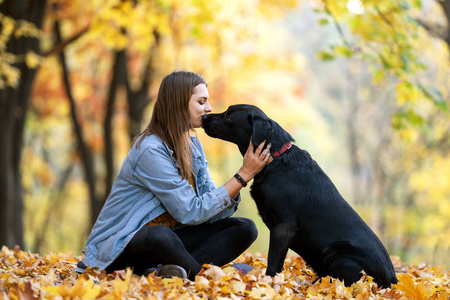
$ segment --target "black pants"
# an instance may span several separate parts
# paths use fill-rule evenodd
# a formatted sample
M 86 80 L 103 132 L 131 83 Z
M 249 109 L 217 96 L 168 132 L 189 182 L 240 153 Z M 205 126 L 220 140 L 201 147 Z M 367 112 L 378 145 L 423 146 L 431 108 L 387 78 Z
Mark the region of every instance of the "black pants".
M 199 225 L 189 226 L 172 231 L 169 227 L 163 225 L 145 226 L 139 230 L 116 260 L 106 268 L 107 273 L 129 267 L 133 268 L 135 274 L 142 274 L 147 268 L 154 267 L 159 264 L 175 264 L 181 266 L 187 271 L 189 279 L 193 280 L 201 270 L 203 264 L 211 264 L 219 266 L 225 265 L 235 259 L 247 249 L 257 239 L 257 228 L 252 220 L 244 218 L 233 217 L 220 220 L 211 224 L 204 223 Z

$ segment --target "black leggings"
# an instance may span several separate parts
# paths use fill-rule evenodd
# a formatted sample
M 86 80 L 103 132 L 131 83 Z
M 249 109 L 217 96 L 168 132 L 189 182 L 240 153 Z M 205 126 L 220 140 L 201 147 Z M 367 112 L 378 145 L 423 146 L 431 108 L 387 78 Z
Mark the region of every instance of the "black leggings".
M 145 226 L 138 231 L 120 255 L 105 271 L 110 272 L 130 267 L 134 269 L 134 273 L 140 275 L 148 268 L 157 266 L 159 264 L 173 264 L 181 266 L 187 271 L 189 279 L 193 280 L 201 270 L 203 264 L 224 265 L 234 260 L 248 248 L 257 239 L 257 230 L 253 221 L 246 218 L 233 217 L 220 220 L 211 224 L 204 223 L 199 225 L 189 226 L 172 231 L 169 227 L 163 225 Z

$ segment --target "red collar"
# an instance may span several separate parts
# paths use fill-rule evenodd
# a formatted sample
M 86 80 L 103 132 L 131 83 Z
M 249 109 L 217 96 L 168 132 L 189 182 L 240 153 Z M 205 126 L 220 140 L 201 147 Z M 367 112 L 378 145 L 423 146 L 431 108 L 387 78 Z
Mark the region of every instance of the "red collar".
M 292 144 L 288 142 L 289 143 L 285 143 L 282 147 L 282 148 L 277 151 L 276 151 L 271 155 L 273 159 L 274 158 L 275 158 L 282 155 L 283 153 L 292 147 Z

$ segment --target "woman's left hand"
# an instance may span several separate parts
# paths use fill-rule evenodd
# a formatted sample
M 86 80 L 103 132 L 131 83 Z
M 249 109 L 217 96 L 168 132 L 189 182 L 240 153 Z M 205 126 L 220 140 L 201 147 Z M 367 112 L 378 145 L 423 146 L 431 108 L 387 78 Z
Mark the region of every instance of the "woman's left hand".
M 243 161 L 243 165 L 238 172 L 240 176 L 244 178 L 248 182 L 266 166 L 271 156 L 270 151 L 271 144 L 269 143 L 265 149 L 264 148 L 265 141 L 262 142 L 255 150 L 252 141 L 250 140 L 249 146 L 244 156 Z

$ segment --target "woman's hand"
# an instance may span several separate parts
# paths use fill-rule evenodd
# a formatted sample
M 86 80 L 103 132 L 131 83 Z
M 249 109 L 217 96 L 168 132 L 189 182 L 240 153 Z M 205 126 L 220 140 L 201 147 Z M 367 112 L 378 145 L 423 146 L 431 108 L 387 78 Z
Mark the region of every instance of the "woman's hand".
M 271 143 L 263 150 L 264 145 L 265 141 L 260 144 L 254 152 L 254 147 L 251 140 L 249 146 L 244 156 L 243 161 L 243 165 L 238 172 L 240 176 L 245 182 L 249 182 L 253 177 L 261 171 L 268 162 L 270 157 L 270 151 Z M 229 195 L 231 199 L 235 199 L 239 193 L 240 189 L 245 185 L 236 178 L 232 177 L 231 179 L 227 181 L 224 185 L 227 190 Z
M 244 156 L 243 161 L 243 165 L 238 172 L 241 177 L 247 182 L 249 181 L 261 171 L 268 162 L 270 158 L 270 150 L 271 144 L 268 144 L 266 148 L 263 149 L 265 142 L 264 140 L 254 151 L 254 146 L 251 140 L 250 141 L 249 146 Z

